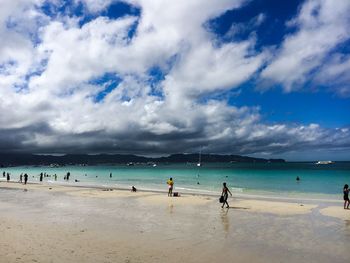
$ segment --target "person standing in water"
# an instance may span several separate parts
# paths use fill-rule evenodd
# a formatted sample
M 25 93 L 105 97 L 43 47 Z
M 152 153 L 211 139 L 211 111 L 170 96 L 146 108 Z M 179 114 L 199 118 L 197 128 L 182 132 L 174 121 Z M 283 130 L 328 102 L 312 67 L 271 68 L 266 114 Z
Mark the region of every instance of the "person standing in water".
M 40 173 L 40 182 L 44 181 L 43 180 L 43 173 Z
M 343 189 L 344 199 L 344 209 L 349 209 L 350 202 L 349 199 L 349 188 L 348 184 L 345 184 Z
M 223 196 L 223 200 L 222 209 L 226 203 L 226 207 L 229 208 L 229 205 L 227 201 L 228 197 L 228 192 L 232 197 L 232 194 L 228 188 L 226 184 L 226 182 L 224 182 L 223 185 L 222 193 L 221 195 Z
M 28 179 L 28 175 L 26 172 L 24 175 L 24 183 L 26 186 Z
M 7 182 L 11 181 L 10 180 L 10 173 L 7 173 Z
M 171 178 L 167 181 L 168 187 L 168 196 L 170 196 L 171 198 L 173 190 L 174 182 L 172 178 Z
M 22 183 L 23 181 L 23 174 L 21 172 L 20 177 L 20 178 L 19 182 Z
M 112 178 L 112 173 L 110 173 L 110 178 Z

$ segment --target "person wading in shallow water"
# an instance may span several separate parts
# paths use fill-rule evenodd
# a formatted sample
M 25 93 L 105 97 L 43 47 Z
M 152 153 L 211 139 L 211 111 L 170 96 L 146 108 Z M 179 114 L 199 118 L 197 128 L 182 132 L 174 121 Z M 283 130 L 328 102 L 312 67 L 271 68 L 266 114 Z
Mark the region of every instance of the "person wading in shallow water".
M 26 172 L 24 175 L 24 184 L 26 185 L 28 180 L 28 176 Z
M 223 200 L 222 209 L 226 203 L 226 207 L 229 208 L 229 205 L 227 201 L 228 197 L 228 192 L 232 197 L 232 194 L 228 188 L 226 184 L 226 182 L 224 182 L 223 185 L 222 194 Z

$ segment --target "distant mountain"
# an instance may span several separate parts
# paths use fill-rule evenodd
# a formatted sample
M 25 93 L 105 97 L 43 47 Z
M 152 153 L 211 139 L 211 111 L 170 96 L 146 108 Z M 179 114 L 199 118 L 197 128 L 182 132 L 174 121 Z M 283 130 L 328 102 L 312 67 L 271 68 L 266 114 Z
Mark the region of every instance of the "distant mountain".
M 84 164 L 88 165 L 109 164 L 144 163 L 184 163 L 188 162 L 193 163 L 198 163 L 198 154 L 173 154 L 169 156 L 153 158 L 134 155 L 112 154 L 100 154 L 96 155 L 80 154 L 68 154 L 60 156 L 50 155 L 20 154 L 8 153 L 10 154 L 0 153 L 0 165 L 3 166 L 30 165 L 44 165 L 57 164 L 61 165 L 74 164 Z M 230 162 L 257 162 L 261 163 L 272 162 L 286 162 L 282 159 L 266 159 L 235 155 L 234 155 L 201 154 L 201 163 Z

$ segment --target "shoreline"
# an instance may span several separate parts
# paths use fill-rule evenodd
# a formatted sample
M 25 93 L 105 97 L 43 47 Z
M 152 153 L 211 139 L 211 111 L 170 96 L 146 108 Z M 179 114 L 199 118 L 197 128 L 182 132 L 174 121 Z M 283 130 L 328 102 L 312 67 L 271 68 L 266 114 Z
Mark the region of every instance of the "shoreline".
M 322 202 L 325 203 L 343 203 L 343 200 L 339 199 L 325 199 L 324 196 L 328 194 L 316 193 L 299 193 L 293 192 L 293 196 L 278 195 L 281 193 L 273 192 L 265 192 L 262 194 L 258 194 L 242 193 L 232 192 L 234 198 L 249 199 L 269 200 L 292 201 Z M 112 189 L 118 191 L 130 191 L 131 189 L 126 187 L 101 184 L 84 184 L 80 182 L 76 183 L 44 181 L 45 182 L 28 182 L 27 185 L 50 186 L 70 187 L 80 189 Z M 176 186 L 174 192 L 179 192 L 180 195 L 198 196 L 213 197 L 219 197 L 221 194 L 221 192 L 216 192 L 207 193 L 199 191 L 196 192 L 186 191 L 181 192 L 182 189 L 176 189 Z M 167 194 L 167 190 L 153 189 L 138 187 L 136 191 L 147 193 Z M 16 181 L 12 181 L 8 182 L 4 180 L 0 180 L 0 188 L 2 187 L 6 188 L 6 184 L 13 186 L 25 185 Z M 315 196 L 321 196 L 321 198 L 315 198 Z M 333 194 L 332 197 L 336 197 Z M 300 196 L 296 195 L 300 194 Z
M 222 182 L 227 182 L 230 190 L 236 197 L 251 198 L 267 198 L 285 200 L 303 200 L 331 202 L 342 201 L 342 187 L 347 180 L 347 171 L 350 167 L 344 166 L 331 170 L 320 167 L 310 169 L 304 165 L 274 170 L 269 166 L 264 165 L 261 169 L 250 166 L 237 168 L 221 166 L 216 167 L 190 168 L 183 164 L 170 168 L 161 166 L 157 167 L 146 166 L 138 168 L 125 166 L 121 167 L 97 166 L 89 166 L 85 167 L 73 166 L 54 168 L 49 168 L 45 166 L 35 167 L 31 166 L 25 167 L 13 167 L 3 170 L 11 173 L 11 179 L 17 182 L 20 173 L 27 172 L 30 176 L 29 181 L 39 182 L 39 173 L 44 172 L 51 175 L 44 177 L 44 182 L 48 181 L 53 184 L 70 185 L 88 187 L 104 187 L 118 189 L 129 189 L 133 185 L 142 191 L 161 192 L 168 191 L 165 182 L 171 177 L 175 178 L 175 191 L 185 194 L 194 194 L 214 196 L 220 195 Z M 72 174 L 69 183 L 63 180 L 68 171 Z M 58 181 L 51 176 L 57 173 Z M 301 178 L 300 182 L 295 181 L 297 177 Z M 6 179 L 0 177 L 0 183 Z M 110 173 L 113 173 L 113 177 L 109 177 Z M 80 181 L 75 183 L 74 179 Z M 332 180 L 331 185 L 328 180 Z
M 321 202 L 328 203 L 343 203 L 343 200 L 339 199 L 326 199 L 323 197 L 327 194 L 318 193 L 299 193 L 293 192 L 293 196 L 280 195 L 276 192 L 265 192 L 262 194 L 258 194 L 242 193 L 232 192 L 234 198 L 249 199 L 270 200 L 293 201 Z M 112 189 L 118 191 L 130 191 L 131 189 L 127 187 L 120 186 L 92 184 L 74 183 L 57 182 L 47 181 L 42 182 L 28 182 L 27 185 L 48 186 L 56 186 L 81 189 Z M 219 197 L 221 194 L 221 192 L 217 192 L 207 193 L 199 191 L 195 192 L 187 191 L 182 192 L 175 187 L 174 192 L 179 192 L 180 195 L 198 196 L 215 197 Z M 142 188 L 138 187 L 136 191 L 147 193 L 167 194 L 167 190 L 156 189 Z M 0 188 L 2 187 L 6 188 L 6 184 L 13 186 L 25 185 L 16 181 L 12 181 L 8 182 L 4 180 L 0 180 Z M 321 198 L 315 198 L 315 196 L 321 196 Z M 300 196 L 296 196 L 298 193 Z M 332 197 L 336 197 L 333 194 Z

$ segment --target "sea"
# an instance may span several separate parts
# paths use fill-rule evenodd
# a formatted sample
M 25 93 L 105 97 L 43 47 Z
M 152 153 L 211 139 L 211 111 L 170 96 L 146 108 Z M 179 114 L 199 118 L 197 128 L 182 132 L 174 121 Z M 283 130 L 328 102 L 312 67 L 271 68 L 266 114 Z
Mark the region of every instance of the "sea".
M 175 183 L 175 191 L 181 193 L 217 195 L 221 194 L 222 183 L 226 182 L 231 192 L 235 195 L 282 197 L 287 198 L 334 199 L 342 200 L 342 190 L 345 183 L 350 184 L 350 162 L 338 162 L 322 165 L 311 162 L 287 162 L 285 163 L 204 163 L 199 167 L 194 163 L 163 164 L 105 165 L 90 166 L 76 165 L 56 167 L 42 166 L 24 166 L 0 168 L 0 187 L 7 178 L 2 176 L 3 172 L 10 173 L 11 181 L 18 181 L 21 173 L 29 175 L 29 182 L 39 183 L 39 173 L 45 173 L 49 176 L 43 178 L 43 183 L 52 184 L 102 187 L 129 189 L 133 186 L 140 190 L 161 191 L 167 191 L 166 181 L 171 177 Z M 65 175 L 70 172 L 70 181 L 64 180 Z M 53 179 L 56 173 L 57 180 Z M 298 176 L 300 180 L 296 180 Z

